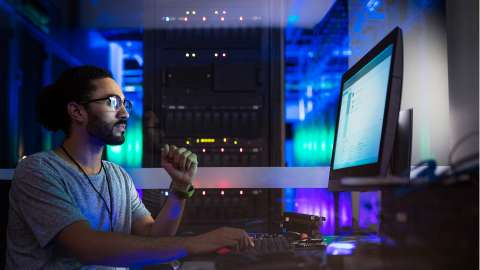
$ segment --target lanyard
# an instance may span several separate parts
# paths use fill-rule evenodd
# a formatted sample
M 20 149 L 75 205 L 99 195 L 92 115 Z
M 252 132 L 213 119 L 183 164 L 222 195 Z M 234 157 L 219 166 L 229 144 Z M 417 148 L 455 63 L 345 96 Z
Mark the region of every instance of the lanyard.
M 92 188 L 98 195 L 101 198 L 105 205 L 105 207 L 109 215 L 110 223 L 110 231 L 113 232 L 113 200 L 111 191 L 110 186 L 111 181 L 108 173 L 104 166 L 103 162 L 101 162 L 102 170 L 103 168 L 106 178 L 107 182 L 107 186 L 109 194 L 110 204 L 110 208 L 108 205 L 105 199 L 102 195 L 95 187 L 86 173 L 80 165 L 69 153 L 62 144 L 61 146 L 60 146 L 63 151 L 68 157 L 78 168 L 84 175 L 87 179 L 89 183 Z

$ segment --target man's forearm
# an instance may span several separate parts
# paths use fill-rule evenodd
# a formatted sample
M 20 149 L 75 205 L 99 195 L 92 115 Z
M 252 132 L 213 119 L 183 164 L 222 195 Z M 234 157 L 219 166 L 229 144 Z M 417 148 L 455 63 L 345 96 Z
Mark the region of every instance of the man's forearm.
M 161 263 L 171 261 L 189 255 L 206 254 L 217 250 L 222 247 L 247 247 L 248 235 L 243 230 L 232 228 L 222 228 L 200 235 L 189 237 L 146 237 L 113 232 L 94 231 L 86 221 L 78 221 L 68 226 L 62 230 L 54 241 L 58 247 L 59 252 L 62 251 L 75 258 L 83 264 L 94 265 L 127 266 Z
M 150 233 L 150 236 L 174 236 L 176 233 L 180 223 L 186 203 L 186 199 L 180 199 L 174 194 L 170 194 L 162 209 L 155 219 L 155 221 L 152 225 Z
M 113 232 L 104 232 L 92 230 L 87 222 L 78 222 L 71 225 L 58 235 L 56 243 L 69 254 L 84 264 L 94 265 L 126 266 L 168 262 L 180 258 L 195 252 L 191 245 L 193 240 L 180 237 L 145 237 Z
M 112 233 L 99 233 L 111 235 L 98 236 L 95 243 L 91 243 L 95 248 L 96 252 L 90 252 L 85 256 L 84 261 L 88 264 L 102 265 L 123 266 L 148 264 L 168 262 L 185 256 L 189 253 L 184 243 L 185 239 L 176 237 L 150 238 Z

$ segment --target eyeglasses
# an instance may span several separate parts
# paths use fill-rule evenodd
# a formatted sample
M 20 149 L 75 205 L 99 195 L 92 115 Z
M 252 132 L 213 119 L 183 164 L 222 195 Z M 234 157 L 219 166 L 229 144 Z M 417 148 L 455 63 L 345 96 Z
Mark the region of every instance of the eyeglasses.
M 102 101 L 106 100 L 105 104 L 115 111 L 119 111 L 121 109 L 122 103 L 124 106 L 126 111 L 130 114 L 132 110 L 133 106 L 132 102 L 131 101 L 126 99 L 122 101 L 121 97 L 116 95 L 112 95 L 104 98 L 100 98 L 87 101 L 80 103 L 84 105 L 89 103 Z

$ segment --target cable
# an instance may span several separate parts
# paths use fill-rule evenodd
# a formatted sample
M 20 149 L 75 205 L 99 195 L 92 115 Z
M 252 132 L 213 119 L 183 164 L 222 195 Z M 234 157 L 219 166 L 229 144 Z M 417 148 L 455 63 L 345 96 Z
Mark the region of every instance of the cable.
M 458 140 L 458 141 L 452 148 L 452 149 L 449 154 L 448 159 L 448 164 L 451 165 L 453 164 L 453 156 L 460 146 L 466 141 L 475 135 L 479 136 L 478 135 L 479 133 L 478 131 L 474 131 L 470 133 L 469 133 Z M 477 154 L 478 156 L 478 153 Z
M 468 175 L 472 176 L 476 174 L 478 175 L 478 169 L 479 167 L 478 162 L 479 156 L 478 158 L 478 151 L 477 153 L 469 155 L 463 158 L 451 165 L 451 169 L 445 172 L 438 176 L 438 178 L 444 180 L 453 178 L 453 181 L 442 181 L 451 184 L 462 181 L 459 177 L 463 176 Z M 470 166 L 463 166 L 472 162 L 473 161 L 478 161 Z M 478 180 L 478 176 L 476 179 Z
M 454 155 L 461 145 L 476 135 L 478 136 L 478 131 L 474 131 L 462 137 L 452 148 L 449 154 L 448 159 L 449 169 L 438 175 L 434 174 L 437 167 L 436 161 L 432 159 L 419 162 L 414 166 L 413 171 L 422 166 L 427 166 L 416 174 L 413 180 L 417 179 L 417 185 L 411 185 L 399 188 L 394 192 L 395 196 L 402 197 L 410 193 L 410 192 L 419 191 L 430 185 L 452 185 L 461 182 L 465 182 L 465 180 L 458 178 L 462 176 L 468 176 L 468 180 L 475 179 L 478 181 L 478 171 L 479 167 L 478 163 L 479 157 L 479 153 L 470 154 L 454 162 L 453 159 Z M 477 161 L 473 165 L 464 167 L 473 161 Z M 477 174 L 477 177 L 471 177 Z M 422 178 L 428 181 L 422 181 Z M 402 174 L 406 173 L 407 169 Z
M 435 175 L 435 171 L 437 167 L 436 160 L 425 160 L 420 162 L 415 165 L 414 170 L 420 167 L 420 166 L 427 165 L 427 167 L 419 172 L 415 178 L 422 177 L 428 178 L 429 182 L 433 182 L 444 179 L 452 177 L 457 177 L 460 172 L 464 173 L 468 171 L 469 172 L 473 169 L 478 168 L 478 152 L 474 153 L 462 158 L 459 160 L 454 162 L 453 159 L 454 155 L 460 147 L 467 141 L 473 137 L 478 136 L 478 131 L 474 131 L 462 137 L 452 148 L 448 156 L 448 163 L 450 167 L 448 170 L 439 175 Z M 458 172 L 459 167 L 474 160 L 477 160 L 477 165 L 471 166 L 473 167 L 468 167 Z
M 422 177 L 424 177 L 430 180 L 432 180 L 436 178 L 435 173 L 436 167 L 437 169 L 437 164 L 435 160 L 431 159 L 429 159 L 420 162 L 416 164 L 412 170 L 413 171 L 417 170 L 418 168 L 426 165 L 426 168 L 423 169 L 418 172 L 415 176 L 415 178 Z

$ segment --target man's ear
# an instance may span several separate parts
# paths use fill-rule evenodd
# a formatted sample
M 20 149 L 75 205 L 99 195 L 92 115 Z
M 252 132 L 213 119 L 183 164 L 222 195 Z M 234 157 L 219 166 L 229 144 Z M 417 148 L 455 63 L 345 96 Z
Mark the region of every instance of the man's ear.
M 86 122 L 88 118 L 87 111 L 86 113 L 85 107 L 77 103 L 72 101 L 67 104 L 67 111 L 71 118 L 73 122 L 82 123 Z

